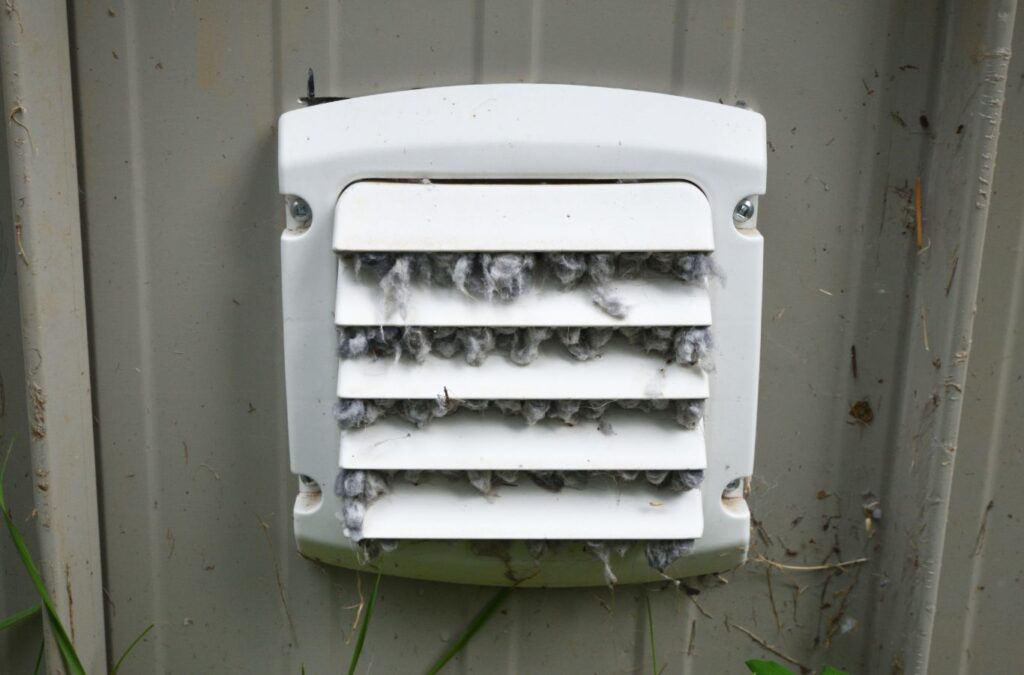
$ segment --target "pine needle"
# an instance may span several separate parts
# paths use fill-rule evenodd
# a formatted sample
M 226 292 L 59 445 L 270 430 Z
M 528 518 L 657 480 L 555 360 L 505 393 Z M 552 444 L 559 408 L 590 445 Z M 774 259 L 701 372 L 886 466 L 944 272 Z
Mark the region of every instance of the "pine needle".
M 5 630 L 37 614 L 41 609 L 41 605 L 35 605 L 35 606 L 22 610 L 5 618 L 0 621 L 0 631 Z
M 368 629 L 369 622 L 372 616 L 378 592 L 381 577 L 378 573 L 373 588 L 366 605 L 365 611 L 348 669 L 348 675 L 354 675 L 363 647 Z
M 654 627 L 653 616 L 649 595 L 645 594 L 646 605 L 648 622 L 652 665 L 652 675 L 658 675 Z
M 842 570 L 847 567 L 861 564 L 869 562 L 868 558 L 859 558 L 840 562 L 806 566 L 800 565 L 791 565 L 777 562 L 766 558 L 761 555 L 751 559 L 752 561 L 762 563 L 781 570 L 800 572 L 822 571 L 835 570 Z
M 917 248 L 921 249 L 923 245 L 923 225 L 921 197 L 921 179 L 919 175 L 915 178 L 914 193 L 915 217 L 915 235 Z
M 428 671 L 428 675 L 435 675 L 443 669 L 447 663 L 463 649 L 477 632 L 489 621 L 511 592 L 512 587 L 505 587 L 500 590 L 477 614 L 464 632 L 436 663 Z
M 118 659 L 111 670 L 109 675 L 116 675 L 122 663 L 129 654 L 150 630 L 154 628 L 154 624 L 150 624 L 133 640 Z
M 45 639 L 41 640 L 36 660 L 33 671 L 33 675 L 39 675 L 42 664 L 45 644 Z

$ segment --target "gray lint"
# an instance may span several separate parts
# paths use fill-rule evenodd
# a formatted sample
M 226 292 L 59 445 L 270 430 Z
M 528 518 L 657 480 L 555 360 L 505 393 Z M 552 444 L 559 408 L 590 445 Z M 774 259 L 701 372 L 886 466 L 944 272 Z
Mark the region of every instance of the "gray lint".
M 482 364 L 489 354 L 495 350 L 496 343 L 493 331 L 486 327 L 478 327 L 474 328 L 459 328 L 456 333 L 459 342 L 462 346 L 462 350 L 467 363 L 476 366 Z
M 395 278 L 410 275 L 410 282 L 457 288 L 474 297 L 489 299 L 511 300 L 529 291 L 535 278 L 550 279 L 563 289 L 572 289 L 586 281 L 599 285 L 619 279 L 632 279 L 653 274 L 673 277 L 685 283 L 701 282 L 713 276 L 720 276 L 710 252 L 608 252 L 586 253 L 573 252 L 521 253 L 461 253 L 439 252 L 414 253 L 361 252 L 340 254 L 342 259 L 353 266 L 356 273 L 379 281 L 385 278 L 399 261 L 404 261 Z
M 489 279 L 493 287 L 493 293 L 499 300 L 510 301 L 528 292 L 531 286 L 533 269 L 536 262 L 535 256 L 527 254 L 504 254 L 491 257 L 484 275 Z
M 553 330 L 547 327 L 533 327 L 517 329 L 504 329 L 497 342 L 498 347 L 503 349 L 507 339 L 509 358 L 518 365 L 526 365 L 538 358 L 540 345 L 551 337 Z
M 628 315 L 629 307 L 619 298 L 612 293 L 607 286 L 598 286 L 593 289 L 592 298 L 593 303 L 609 315 L 618 319 L 625 319 Z
M 430 353 L 432 348 L 432 330 L 418 327 L 406 327 L 402 329 L 399 347 L 395 350 L 397 355 L 400 348 L 402 354 L 407 354 L 413 358 L 416 362 L 422 363 Z M 341 338 L 339 333 L 339 356 L 341 352 Z
M 694 540 L 658 540 L 645 542 L 644 548 L 647 561 L 650 567 L 662 573 L 674 562 L 681 557 L 691 552 L 694 544 Z
M 389 479 L 384 473 L 369 471 L 343 471 L 339 471 L 339 480 L 336 480 L 335 488 L 336 494 L 342 498 L 342 511 L 336 516 L 342 521 L 344 533 L 354 541 L 359 542 L 362 537 L 362 529 L 367 506 L 381 496 L 389 491 Z
M 611 586 L 618 582 L 611 568 L 613 556 L 623 559 L 636 547 L 642 547 L 648 566 L 662 574 L 675 561 L 693 550 L 694 540 L 657 540 L 631 541 L 621 540 L 574 542 L 551 540 L 525 540 L 521 542 L 529 556 L 536 561 L 562 549 L 567 545 L 580 546 L 600 562 L 606 583 Z M 377 539 L 361 539 L 358 543 L 359 563 L 364 564 L 372 562 L 383 554 L 395 551 L 400 545 L 400 541 Z M 478 555 L 493 555 L 498 551 L 503 558 L 509 558 L 515 542 L 499 540 L 470 540 L 468 543 L 471 551 Z
M 455 470 L 433 471 L 411 470 L 383 471 L 341 469 L 335 479 L 335 494 L 341 498 L 341 511 L 335 515 L 342 522 L 344 534 L 357 543 L 361 542 L 363 524 L 368 506 L 391 490 L 393 480 L 403 480 L 414 485 L 427 481 L 435 474 L 452 481 L 466 481 L 484 496 L 491 496 L 499 486 L 516 486 L 522 475 L 544 489 L 555 492 L 565 489 L 583 490 L 593 477 L 609 477 L 616 482 L 629 483 L 642 481 L 657 489 L 680 493 L 699 488 L 705 473 L 701 470 L 616 471 L 553 471 L 479 470 L 459 471 Z M 687 550 L 664 543 L 661 548 L 647 550 L 648 561 L 660 572 Z M 651 561 L 665 562 L 661 568 Z
M 528 554 L 535 560 L 539 560 L 546 555 L 550 548 L 548 540 L 526 540 L 524 543 Z
M 375 560 L 384 553 L 388 553 L 392 552 L 398 548 L 398 542 L 394 540 L 374 539 L 363 539 L 358 542 L 359 551 L 358 560 L 361 564 L 366 564 Z
M 386 471 L 341 469 L 336 480 L 335 491 L 338 496 L 360 500 L 367 504 L 390 492 L 393 481 L 400 480 L 416 485 L 431 481 L 434 475 L 451 481 L 468 483 L 483 495 L 491 495 L 502 486 L 517 486 L 524 478 L 549 491 L 558 492 L 564 489 L 583 490 L 593 478 L 606 478 L 622 484 L 638 483 L 669 491 L 677 494 L 698 488 L 703 481 L 704 471 L 687 469 L 679 470 L 638 471 L 632 470 L 545 470 L 541 471 L 511 470 L 395 470 Z
M 362 540 L 362 530 L 367 507 L 390 491 L 393 480 L 401 480 L 417 485 L 430 480 L 433 474 L 452 481 L 465 481 L 483 495 L 491 496 L 501 486 L 516 486 L 522 476 L 544 489 L 557 493 L 563 489 L 584 489 L 593 477 L 609 477 L 617 482 L 628 483 L 643 481 L 655 488 L 680 493 L 695 489 L 702 483 L 703 470 L 641 471 L 518 471 L 514 470 L 428 471 L 414 470 L 382 471 L 341 469 L 335 481 L 335 494 L 341 498 L 341 511 L 336 515 L 343 525 L 344 533 L 355 542 Z
M 530 426 L 546 419 L 557 420 L 571 426 L 587 421 L 601 422 L 606 411 L 613 406 L 623 409 L 649 413 L 673 410 L 672 418 L 683 429 L 695 429 L 703 417 L 704 400 L 678 399 L 567 400 L 506 400 L 460 399 L 440 397 L 436 399 L 338 399 L 332 412 L 341 430 L 357 429 L 370 425 L 383 416 L 397 417 L 420 428 L 436 419 L 446 417 L 463 410 L 469 412 L 482 412 L 493 409 L 507 416 L 520 417 Z
M 544 254 L 543 264 L 546 269 L 563 288 L 570 289 L 577 286 L 587 273 L 587 259 L 584 253 L 556 253 Z
M 371 252 L 341 254 L 342 260 L 353 266 L 357 275 L 365 275 L 380 284 L 387 313 L 397 312 L 405 316 L 411 285 L 453 287 L 473 298 L 509 302 L 530 291 L 536 278 L 548 280 L 557 288 L 570 290 L 585 283 L 591 288 L 594 302 L 612 316 L 623 318 L 629 309 L 609 291 L 609 284 L 617 279 L 636 278 L 650 274 L 673 277 L 685 283 L 700 283 L 718 273 L 709 252 L 616 253 L 584 253 L 564 252 L 542 253 L 403 253 Z
M 412 276 L 412 258 L 408 256 L 399 256 L 388 272 L 380 279 L 379 284 L 385 299 L 385 311 L 389 315 L 396 310 L 401 316 L 405 316 L 410 292 Z
M 607 543 L 600 541 L 588 541 L 585 545 L 586 550 L 589 552 L 602 563 L 604 576 L 606 582 L 609 587 L 617 583 L 617 579 L 611 567 L 611 552 Z
M 480 492 L 487 495 L 491 492 L 492 480 L 492 472 L 488 470 L 472 470 L 466 472 L 466 476 L 470 484 Z
M 688 283 L 705 283 L 710 276 L 720 276 L 709 253 L 632 252 L 622 253 L 555 253 L 374 253 L 342 254 L 343 261 L 354 266 L 356 275 L 367 276 L 379 284 L 387 313 L 405 316 L 413 285 L 429 285 L 451 288 L 480 300 L 510 302 L 529 292 L 538 280 L 563 290 L 588 289 L 595 304 L 614 318 L 625 318 L 629 309 L 610 289 L 615 280 L 663 275 Z M 536 360 L 545 341 L 558 341 L 573 358 L 584 361 L 600 357 L 616 333 L 647 353 L 684 365 L 710 369 L 711 336 L 708 327 L 571 328 L 409 327 L 344 327 L 337 332 L 339 358 L 409 358 L 422 363 L 431 354 L 446 358 L 462 357 L 471 365 L 481 365 L 491 353 L 498 353 L 523 366 Z M 388 492 L 394 479 L 419 484 L 436 474 L 448 480 L 465 481 L 482 495 L 493 495 L 504 486 L 516 486 L 527 480 L 547 490 L 584 489 L 596 475 L 626 483 L 635 482 L 678 493 L 698 488 L 704 476 L 701 470 L 539 471 L 496 470 L 394 471 L 342 470 L 337 477 L 334 490 L 341 499 L 340 519 L 346 535 L 358 544 L 361 562 L 368 562 L 399 546 L 395 541 L 362 539 L 362 528 L 368 506 Z M 603 415 L 609 407 L 652 413 L 668 412 L 681 427 L 693 430 L 703 418 L 703 400 L 459 400 L 445 399 L 373 400 L 339 399 L 333 412 L 342 430 L 367 426 L 383 416 L 395 416 L 419 427 L 458 411 L 479 412 L 492 408 L 503 415 L 521 417 L 529 426 L 549 419 L 570 425 L 594 420 L 602 434 L 616 433 Z M 691 551 L 693 540 L 659 540 L 642 542 L 647 563 L 662 574 L 675 560 Z M 585 542 L 582 546 L 601 562 L 609 586 L 617 581 L 611 567 L 612 556 L 624 557 L 638 542 L 620 541 Z M 523 542 L 530 557 L 539 560 L 562 542 L 535 540 Z
M 470 365 L 480 365 L 492 354 L 503 355 L 519 365 L 528 365 L 538 358 L 541 346 L 548 342 L 558 343 L 575 359 L 586 361 L 602 356 L 613 337 L 619 336 L 635 347 L 655 356 L 668 359 L 682 366 L 698 366 L 706 370 L 712 369 L 711 353 L 713 344 L 710 328 L 701 326 L 677 327 L 668 326 L 648 327 L 532 327 L 526 328 L 504 327 L 450 327 L 346 326 L 337 328 L 338 341 L 337 352 L 341 359 L 372 358 L 409 358 L 422 363 L 431 354 L 444 358 L 463 357 Z
M 605 580 L 608 586 L 613 586 L 617 581 L 617 577 L 615 576 L 611 567 L 611 557 L 613 553 L 621 559 L 627 555 L 634 543 L 629 541 L 589 541 L 585 543 L 584 548 L 594 556 L 603 566 L 603 572 Z

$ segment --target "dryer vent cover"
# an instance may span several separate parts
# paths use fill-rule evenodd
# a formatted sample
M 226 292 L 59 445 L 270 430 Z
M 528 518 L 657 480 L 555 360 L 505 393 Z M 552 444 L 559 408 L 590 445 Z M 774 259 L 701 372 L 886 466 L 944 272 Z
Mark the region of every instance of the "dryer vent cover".
M 762 246 L 755 219 L 734 220 L 736 203 L 765 191 L 765 120 L 754 112 L 667 95 L 575 86 L 517 84 L 452 87 L 371 96 L 288 112 L 280 122 L 280 186 L 290 205 L 281 250 L 290 465 L 301 481 L 293 518 L 300 552 L 323 562 L 419 578 L 482 584 L 579 585 L 638 582 L 721 571 L 744 561 L 750 521 L 741 486 L 753 466 L 758 374 Z

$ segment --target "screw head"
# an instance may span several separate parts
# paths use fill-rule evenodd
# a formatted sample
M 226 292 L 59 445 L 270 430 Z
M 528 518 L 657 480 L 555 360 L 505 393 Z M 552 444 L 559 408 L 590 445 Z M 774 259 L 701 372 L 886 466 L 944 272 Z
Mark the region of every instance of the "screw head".
M 295 198 L 290 205 L 290 213 L 294 219 L 300 222 L 305 222 L 310 220 L 312 215 L 311 209 L 308 203 L 303 198 Z
M 735 207 L 733 217 L 735 222 L 742 223 L 749 221 L 753 216 L 755 212 L 755 206 L 753 200 L 748 197 L 739 201 Z

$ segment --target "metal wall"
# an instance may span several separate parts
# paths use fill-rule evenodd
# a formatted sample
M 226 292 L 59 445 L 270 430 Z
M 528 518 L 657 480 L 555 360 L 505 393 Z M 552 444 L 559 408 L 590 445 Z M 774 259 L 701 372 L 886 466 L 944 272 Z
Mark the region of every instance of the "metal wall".
M 10 218 L 11 211 L 10 178 L 6 152 L 0 152 L 0 461 L 10 452 L 4 483 L 6 502 L 32 550 L 37 550 L 32 496 L 33 482 L 27 448 L 30 433 L 24 387 L 25 377 L 19 315 L 17 266 L 24 263 L 20 256 L 17 232 Z M 5 617 L 39 602 L 13 546 L 7 541 L 5 529 L 0 544 L 0 617 Z M 12 672 L 32 672 L 42 639 L 40 623 L 30 621 L 5 631 L 0 631 L 0 662 Z M 7 138 L 4 127 L 0 126 L 0 148 L 6 148 Z
M 283 398 L 278 249 L 284 205 L 276 190 L 275 123 L 304 92 L 306 67 L 316 69 L 319 94 L 349 96 L 443 84 L 514 81 L 569 82 L 661 91 L 751 106 L 768 118 L 769 180 L 758 223 L 766 238 L 764 320 L 757 466 L 749 498 L 755 519 L 752 562 L 734 572 L 673 585 L 572 590 L 517 590 L 452 672 L 633 672 L 648 669 L 647 601 L 652 605 L 659 663 L 669 672 L 741 672 L 746 658 L 771 656 L 764 644 L 811 668 L 826 663 L 862 672 L 914 672 L 931 650 L 934 672 L 996 672 L 995 663 L 1020 663 L 1021 645 L 997 618 L 1018 596 L 1021 548 L 1012 471 L 1019 473 L 1024 430 L 1013 416 L 1019 373 L 1020 195 L 1013 189 L 1024 163 L 1020 125 L 1005 124 L 979 317 L 946 551 L 941 536 L 905 525 L 921 501 L 888 478 L 917 449 L 901 442 L 912 385 L 907 345 L 919 345 L 913 185 L 938 151 L 976 151 L 983 130 L 967 91 L 961 119 L 941 112 L 952 63 L 970 75 L 988 36 L 955 29 L 1013 19 L 1012 3 L 821 2 L 511 1 L 370 2 L 105 2 L 77 0 L 70 5 L 87 275 L 109 651 L 116 654 L 148 623 L 156 623 L 122 672 L 336 672 L 347 664 L 357 606 L 373 578 L 308 562 L 294 551 L 290 511 L 297 485 L 288 470 Z M 385 578 L 362 664 L 374 672 L 417 671 L 444 650 L 492 590 Z M 935 645 L 904 638 L 916 629 L 885 593 L 917 578 L 899 567 L 906 551 L 935 545 L 945 558 Z M 960 183 L 935 171 L 925 184 L 928 197 Z M 935 213 L 925 220 L 929 236 L 960 227 Z M 874 419 L 857 421 L 848 412 L 861 399 L 870 403 Z M 1008 113 L 1022 120 L 1016 66 Z M 955 298 L 971 272 L 966 260 L 951 284 Z M 882 521 L 866 520 L 864 506 L 877 501 Z M 756 558 L 817 569 L 794 572 Z M 4 378 L 18 379 L 17 365 L 4 365 Z
M 1024 160 L 1024 67 L 1019 55 L 1024 53 L 1024 28 L 1018 20 L 1014 38 L 1015 66 L 1011 68 L 991 211 L 985 245 L 983 274 L 978 299 L 970 373 L 965 390 L 965 407 L 957 454 L 957 466 L 946 536 L 932 659 L 938 672 L 1006 672 L 1022 667 L 1024 648 L 1012 619 L 1024 595 L 1024 499 L 1019 488 L 1024 481 L 1024 254 Z

